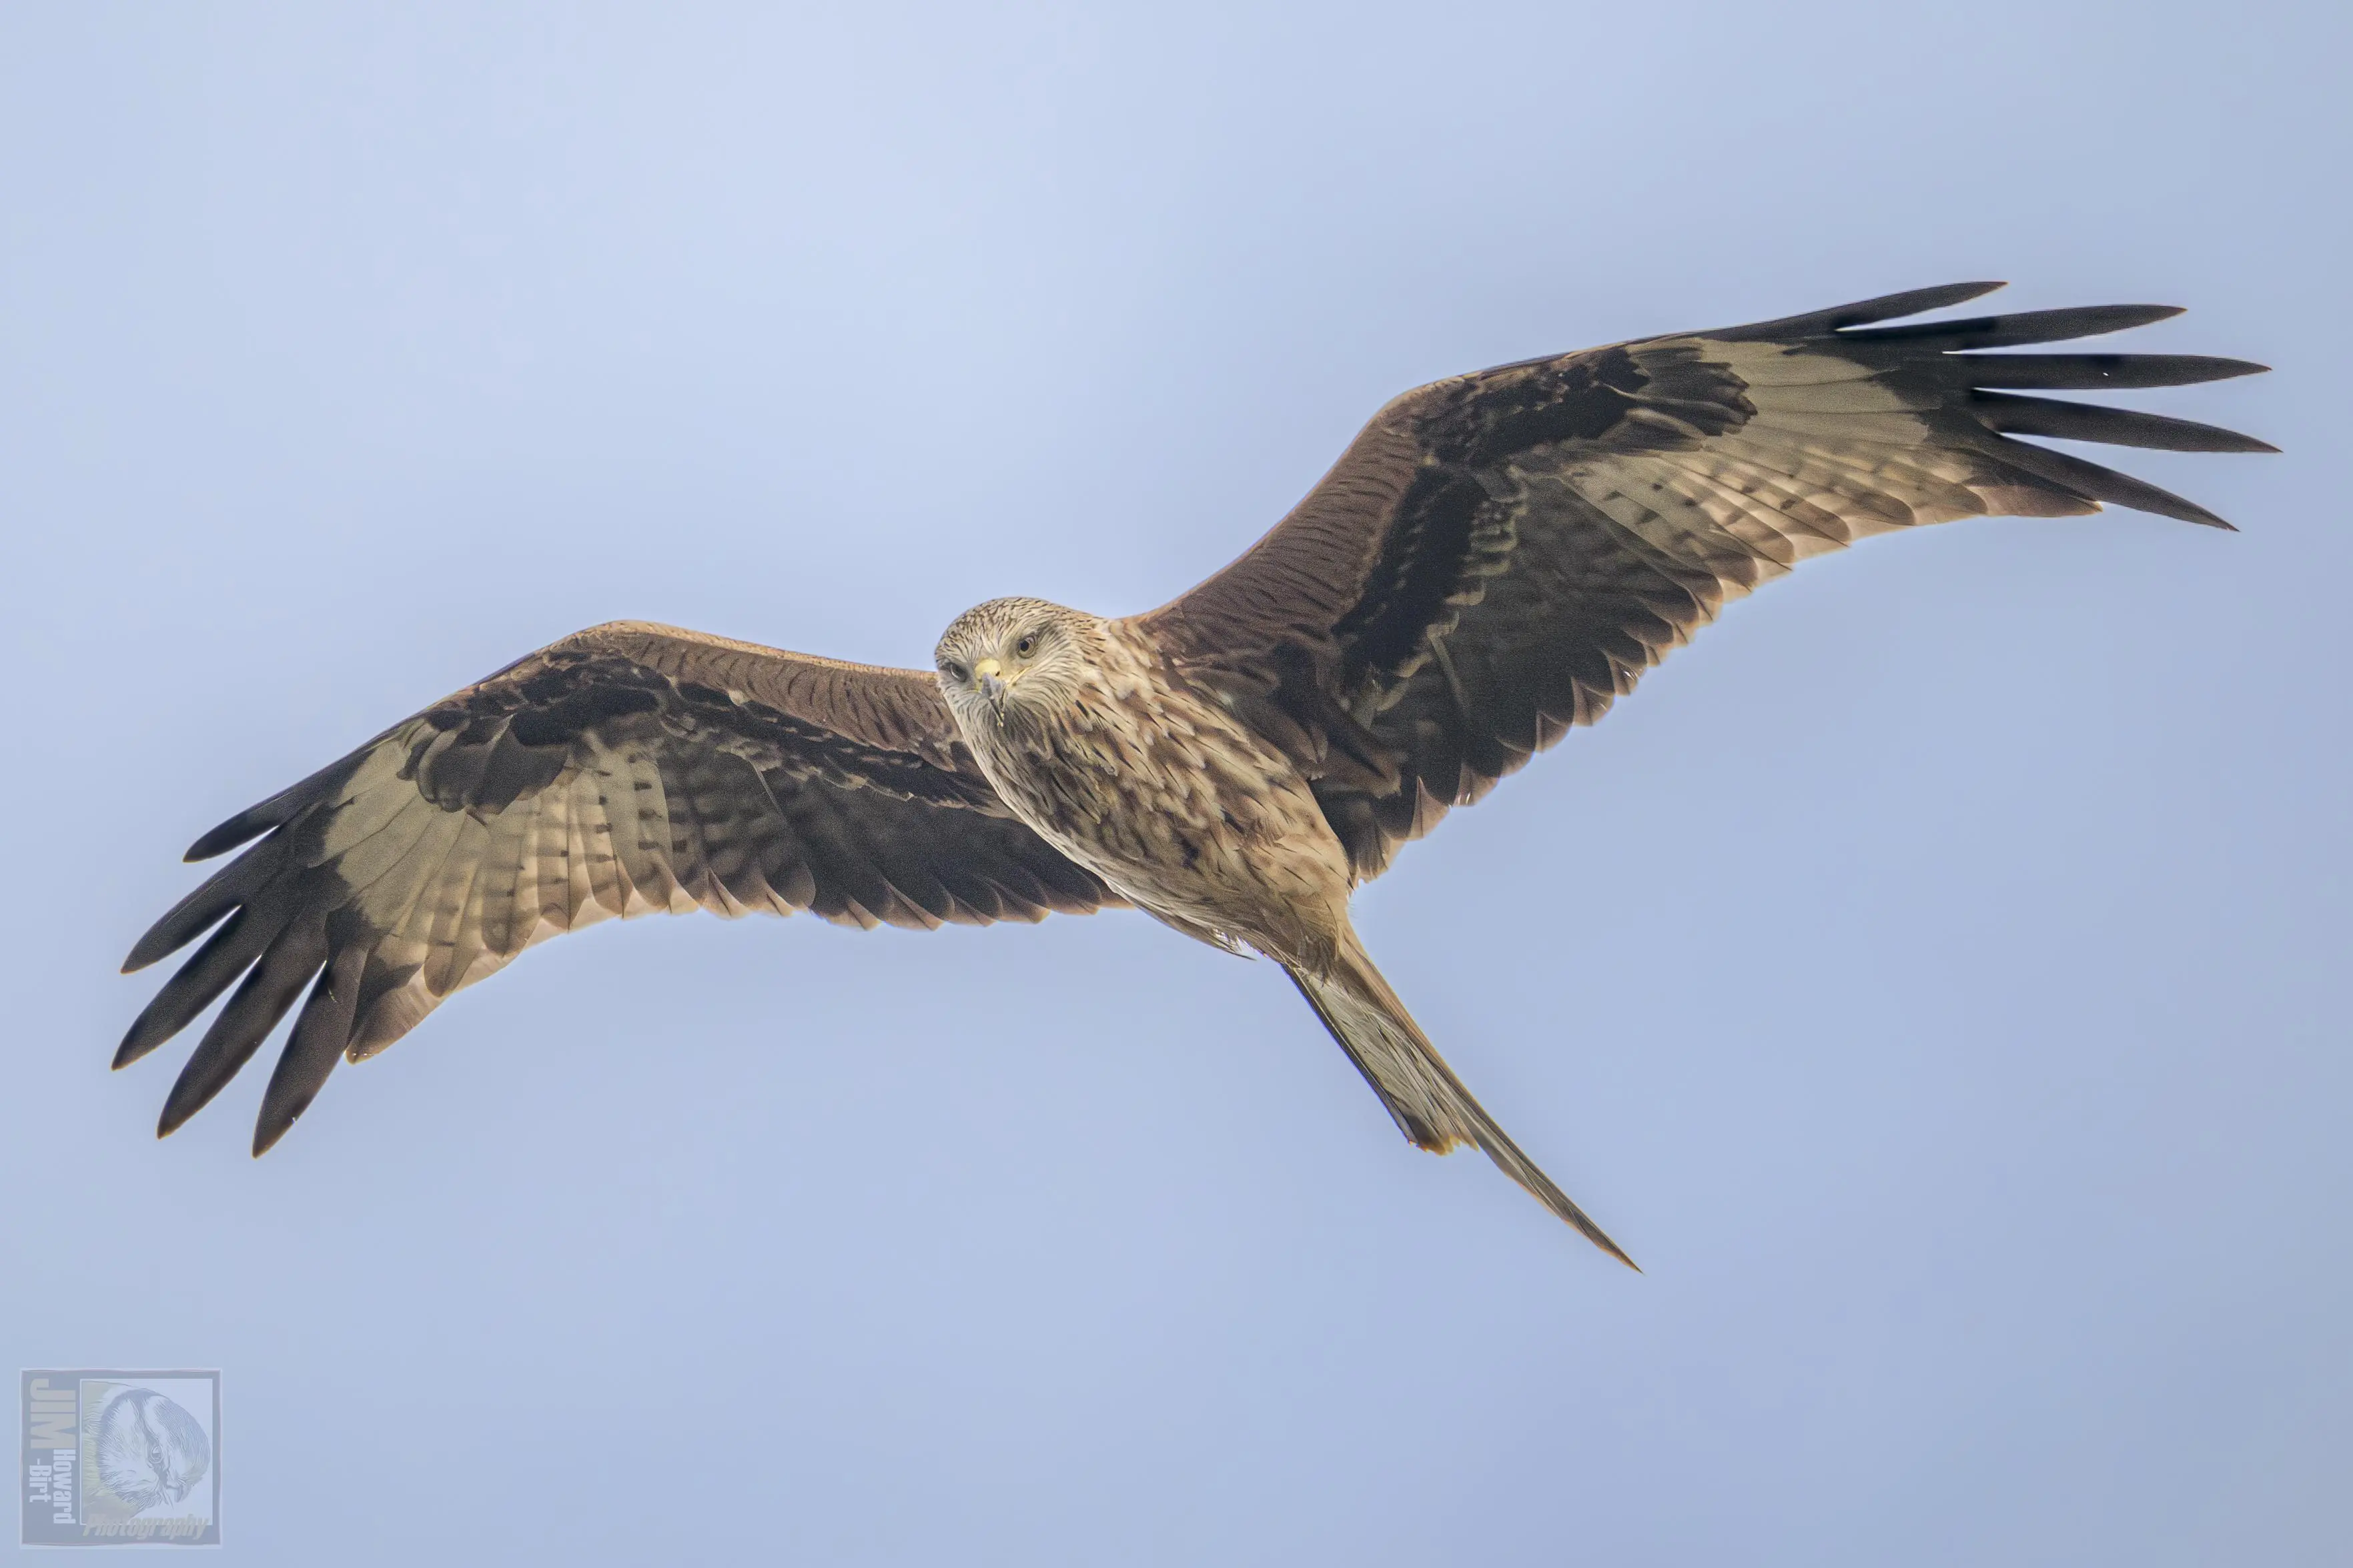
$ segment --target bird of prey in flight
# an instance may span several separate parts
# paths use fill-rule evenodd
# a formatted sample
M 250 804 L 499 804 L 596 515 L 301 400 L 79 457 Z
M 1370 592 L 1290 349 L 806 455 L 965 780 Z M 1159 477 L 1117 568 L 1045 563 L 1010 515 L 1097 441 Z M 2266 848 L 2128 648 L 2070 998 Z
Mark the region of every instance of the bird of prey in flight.
M 2113 332 L 2177 314 L 2164 306 L 2109 306 L 1873 326 L 1972 300 L 1999 284 L 1934 288 L 1747 326 L 1655 337 L 1454 376 L 1383 406 L 1298 507 L 1230 565 L 1159 609 L 1117 620 L 1023 597 L 983 603 L 947 627 L 928 670 L 860 666 L 650 624 L 610 623 L 568 637 L 438 702 L 197 839 L 190 861 L 251 846 L 154 923 L 125 962 L 135 971 L 212 931 L 132 1024 L 114 1065 L 145 1057 L 238 983 L 183 1068 L 160 1118 L 167 1135 L 212 1099 L 302 1001 L 262 1099 L 253 1152 L 266 1152 L 313 1100 L 336 1062 L 379 1053 L 448 996 L 538 942 L 612 916 L 809 910 L 839 924 L 935 927 L 1130 906 L 1198 941 L 1276 960 L 1415 1146 L 1440 1152 L 1468 1142 L 1606 1253 L 1631 1262 L 1471 1097 L 1375 965 L 1350 924 L 1350 894 L 1415 839 L 1617 699 L 1732 600 L 1812 555 L 1887 531 L 1981 515 L 2084 515 L 2108 503 L 2226 529 L 2200 505 L 2021 436 L 2193 451 L 2272 451 L 2265 443 L 2206 425 L 2035 395 L 2200 384 L 2264 368 L 2207 356 L 1990 352 Z

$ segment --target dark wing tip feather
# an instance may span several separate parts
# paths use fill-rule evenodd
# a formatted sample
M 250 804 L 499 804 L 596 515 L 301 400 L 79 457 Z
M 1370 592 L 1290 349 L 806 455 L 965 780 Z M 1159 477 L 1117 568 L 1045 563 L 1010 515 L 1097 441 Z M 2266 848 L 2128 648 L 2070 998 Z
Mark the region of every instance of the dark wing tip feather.
M 195 862 L 216 857 L 293 819 L 332 784 L 340 784 L 384 736 L 375 740 L 268 798 L 239 812 L 204 834 L 185 852 L 184 861 Z
M 2094 405 L 1978 390 L 1971 403 L 1984 423 L 2001 433 L 2157 449 L 2223 453 L 2276 453 L 2279 448 L 2257 438 L 2205 423 Z
M 2235 527 L 2205 508 L 2152 484 L 2068 454 L 2026 441 L 2004 440 L 2000 454 L 2000 460 L 2043 483 L 2094 501 L 2114 504 L 2228 531 L 2238 531 Z
M 2009 286 L 2005 280 L 1976 280 L 1903 291 L 1833 308 L 1821 313 L 1840 328 L 1908 316 L 1964 303 Z
M 2166 305 L 2129 304 L 2052 309 L 1968 319 L 1839 331 L 1841 340 L 1862 342 L 1908 342 L 1948 351 L 1989 348 L 2071 340 L 2121 331 L 2179 315 L 2184 308 Z
M 269 1152 L 282 1138 L 307 1110 L 343 1056 L 340 1047 L 316 1043 L 309 1049 L 298 1048 L 300 1042 L 290 1042 L 281 1053 L 264 1095 L 251 1145 L 251 1155 L 258 1159 Z
M 167 1136 L 210 1101 L 249 1061 L 329 959 L 330 946 L 326 919 L 316 914 L 298 916 L 268 947 L 192 1053 L 171 1090 L 158 1123 L 158 1136 Z
M 1811 337 L 1961 304 L 2008 286 L 2004 281 L 1963 282 L 1899 292 L 1797 315 L 1693 335 L 1725 341 L 1756 341 L 1794 336 Z
M 118 1068 L 141 1058 L 186 1026 L 247 970 L 274 941 L 285 921 L 281 905 L 261 908 L 242 907 L 227 919 L 157 992 L 130 1026 L 113 1059 Z
M 210 1100 L 211 1094 L 200 1094 L 182 1087 L 187 1082 L 185 1071 L 181 1080 L 175 1083 L 158 1119 L 155 1136 L 160 1140 L 170 1137 Z
M 247 854 L 214 874 L 164 914 L 140 938 L 123 962 L 122 973 L 133 973 L 176 951 L 269 883 L 281 868 L 285 852 L 281 836 L 254 846 Z M 195 840 L 183 858 L 188 863 L 211 858 L 290 825 L 341 785 L 376 742 L 365 747 L 228 819 Z
M 257 1120 L 251 1154 L 257 1158 L 268 1152 L 306 1110 L 338 1062 L 351 1047 L 358 1025 L 364 983 L 375 933 L 359 921 L 330 920 L 325 924 L 318 954 L 322 961 L 276 1064 Z M 206 1087 L 186 1113 L 193 1114 L 220 1086 Z M 219 1077 L 224 1085 L 241 1061 Z
M 175 903 L 140 937 L 123 961 L 121 973 L 131 973 L 149 966 L 183 947 L 237 909 L 265 883 L 279 857 L 269 855 L 266 846 L 209 876 L 205 881 Z
M 239 813 L 209 830 L 189 846 L 183 855 L 184 863 L 193 863 L 209 859 L 239 847 L 278 825 L 283 818 L 265 815 L 275 801 L 260 805 Z
M 2013 354 L 1956 353 L 1940 356 L 1940 371 L 1969 387 L 2057 390 L 2112 390 L 2167 387 L 2200 384 L 2267 372 L 2269 365 L 2217 356 L 2102 353 L 2055 353 Z

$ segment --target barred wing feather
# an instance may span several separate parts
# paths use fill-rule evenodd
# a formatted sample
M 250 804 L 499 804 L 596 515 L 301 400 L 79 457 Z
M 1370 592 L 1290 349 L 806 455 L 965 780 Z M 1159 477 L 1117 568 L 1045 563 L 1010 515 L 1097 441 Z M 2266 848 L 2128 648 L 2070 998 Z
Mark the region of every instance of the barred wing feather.
M 1592 723 L 1650 668 L 1738 597 L 1815 555 L 1878 533 L 1978 515 L 2083 515 L 2112 503 L 2227 529 L 2202 506 L 2021 436 L 2195 451 L 2270 451 L 2263 441 L 2184 420 L 2030 395 L 2182 385 L 2263 370 L 2244 361 L 2183 355 L 1985 353 L 2125 330 L 2179 313 L 2168 306 L 2107 306 L 1884 327 L 1870 324 L 1965 302 L 2000 285 L 1961 283 L 1749 326 L 1650 339 L 1456 376 L 1408 393 L 1381 409 L 1309 497 L 1239 561 L 1137 624 L 1196 679 L 1218 689 L 1311 773 L 1324 810 L 1362 878 L 1379 874 L 1400 844 L 1478 796 L 1577 724 Z
M 661 627 L 622 622 L 569 637 L 397 725 L 328 768 L 205 835 L 189 852 L 197 860 L 257 841 L 170 911 L 133 947 L 125 969 L 142 968 L 212 932 L 138 1016 L 117 1052 L 118 1068 L 153 1051 L 236 984 L 174 1086 L 159 1126 L 167 1134 L 200 1109 L 247 1063 L 299 998 L 303 1003 L 264 1097 L 254 1152 L 267 1150 L 311 1101 L 338 1058 L 363 1059 L 399 1038 L 455 990 L 490 975 L 534 942 L 607 919 L 704 909 L 724 916 L 808 910 L 839 924 L 930 927 L 1092 910 L 1118 901 L 1103 885 L 1007 814 L 962 746 L 929 673 L 841 664 Z

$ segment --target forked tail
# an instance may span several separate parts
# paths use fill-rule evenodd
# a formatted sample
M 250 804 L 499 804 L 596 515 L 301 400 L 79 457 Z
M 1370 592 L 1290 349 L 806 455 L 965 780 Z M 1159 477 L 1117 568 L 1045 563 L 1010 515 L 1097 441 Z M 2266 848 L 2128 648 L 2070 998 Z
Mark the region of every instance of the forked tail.
M 1420 1148 L 1441 1154 L 1464 1142 L 1482 1150 L 1500 1169 L 1605 1252 L 1633 1268 L 1633 1261 L 1522 1152 L 1455 1077 L 1351 932 L 1328 977 L 1284 965 L 1301 993 L 1380 1098 L 1407 1138 Z

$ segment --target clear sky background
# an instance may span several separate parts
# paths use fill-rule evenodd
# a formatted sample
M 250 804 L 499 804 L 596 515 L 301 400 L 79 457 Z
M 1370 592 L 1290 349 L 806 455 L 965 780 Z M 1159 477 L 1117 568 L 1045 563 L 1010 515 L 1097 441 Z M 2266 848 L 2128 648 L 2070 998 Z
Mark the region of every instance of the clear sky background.
M 94 5 L 0 8 L 0 632 L 9 654 L 3 1348 L 14 1364 L 224 1368 L 227 1556 L 253 1563 L 2315 1563 L 2345 1562 L 2353 1421 L 2348 827 L 2346 26 L 2333 5 L 1457 5 L 1183 8 Z M 1415 848 L 1358 902 L 1368 945 L 1473 1089 L 1650 1272 L 1610 1265 L 1477 1158 L 1411 1152 L 1272 965 L 1234 963 L 1130 914 L 932 935 L 702 917 L 605 926 L 534 952 L 327 1092 L 269 1159 L 246 1154 L 262 1068 L 168 1142 L 151 1131 L 185 1042 L 118 1076 L 107 1058 L 156 980 L 113 973 L 132 938 L 198 876 L 176 858 L 196 834 L 443 693 L 580 626 L 631 616 L 850 658 L 918 665 L 958 610 L 1016 591 L 1116 614 L 1155 605 L 1228 559 L 1301 494 L 1386 396 L 1483 363 L 1975 277 L 2010 277 L 2013 308 L 2154 300 L 2195 310 L 2116 346 L 2253 357 L 2277 374 L 2141 400 L 2269 437 L 2280 458 L 2130 455 L 2126 466 L 2239 521 L 2238 537 L 2141 516 L 1972 523 L 1868 543 L 1741 603 L 1614 712 Z

